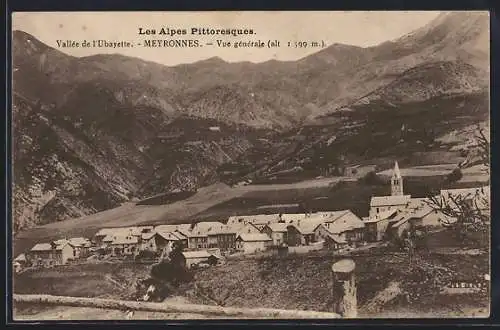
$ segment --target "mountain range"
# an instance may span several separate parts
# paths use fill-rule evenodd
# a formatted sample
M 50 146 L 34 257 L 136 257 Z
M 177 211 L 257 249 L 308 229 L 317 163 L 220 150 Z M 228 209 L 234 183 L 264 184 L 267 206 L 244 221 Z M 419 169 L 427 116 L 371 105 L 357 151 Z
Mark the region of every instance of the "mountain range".
M 236 176 L 257 178 L 273 171 L 302 166 L 308 161 L 311 169 L 326 165 L 313 161 L 333 162 L 346 157 L 351 161 L 369 161 L 379 157 L 399 156 L 407 150 L 431 151 L 434 139 L 450 131 L 488 118 L 489 58 L 489 16 L 483 13 L 458 12 L 442 14 L 425 26 L 395 40 L 366 48 L 341 44 L 335 44 L 297 61 L 283 62 L 273 60 L 261 63 L 227 63 L 218 57 L 171 67 L 117 54 L 74 57 L 50 47 L 23 31 L 14 31 L 12 43 L 13 71 L 13 174 L 14 230 L 19 231 L 40 224 L 82 216 L 116 206 L 125 201 L 170 191 L 195 189 L 221 180 L 220 169 L 229 164 L 246 171 L 236 171 Z M 401 128 L 409 125 L 415 137 L 401 140 Z

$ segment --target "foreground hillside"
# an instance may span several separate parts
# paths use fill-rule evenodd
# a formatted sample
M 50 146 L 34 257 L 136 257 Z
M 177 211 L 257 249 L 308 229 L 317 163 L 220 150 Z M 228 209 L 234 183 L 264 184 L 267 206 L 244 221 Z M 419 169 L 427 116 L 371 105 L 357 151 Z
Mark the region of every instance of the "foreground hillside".
M 412 265 L 408 265 L 408 259 L 405 254 L 376 249 L 367 254 L 362 254 L 352 257 L 356 263 L 356 277 L 359 312 L 361 317 L 380 317 L 397 314 L 416 317 L 428 316 L 437 317 L 472 316 L 471 310 L 484 315 L 488 313 L 488 303 L 486 295 L 451 295 L 440 292 L 451 279 L 470 280 L 488 273 L 488 253 L 469 255 L 461 248 L 454 254 L 436 251 L 428 254 L 419 254 Z M 223 265 L 196 271 L 195 282 L 179 289 L 175 294 L 185 297 L 188 302 L 248 308 L 256 307 L 324 311 L 331 311 L 331 265 L 341 257 L 336 257 L 325 252 L 281 258 L 271 257 L 229 260 Z M 147 267 L 143 265 L 127 264 L 86 264 L 60 267 L 57 271 L 48 269 L 35 272 L 25 272 L 14 278 L 14 293 L 65 295 L 125 299 L 135 299 L 134 283 L 136 279 L 147 274 Z M 441 244 L 446 236 L 440 236 Z

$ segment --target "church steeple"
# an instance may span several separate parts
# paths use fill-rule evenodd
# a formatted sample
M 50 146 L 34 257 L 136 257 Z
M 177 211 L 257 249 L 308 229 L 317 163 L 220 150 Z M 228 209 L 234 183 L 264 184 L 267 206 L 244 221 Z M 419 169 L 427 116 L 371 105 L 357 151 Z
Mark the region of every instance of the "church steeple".
M 398 162 L 396 161 L 394 166 L 393 173 L 391 180 L 391 195 L 394 196 L 400 196 L 404 195 L 403 190 L 403 180 L 399 169 Z

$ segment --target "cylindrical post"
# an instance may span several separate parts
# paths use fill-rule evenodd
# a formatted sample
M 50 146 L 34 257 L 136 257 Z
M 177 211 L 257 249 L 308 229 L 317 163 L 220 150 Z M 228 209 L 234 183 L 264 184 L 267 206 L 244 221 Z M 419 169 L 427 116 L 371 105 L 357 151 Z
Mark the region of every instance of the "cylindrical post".
M 357 304 L 355 276 L 354 277 L 355 264 L 353 260 L 349 259 L 344 259 L 337 262 L 332 265 L 333 289 L 333 312 L 339 314 L 344 318 L 357 318 Z

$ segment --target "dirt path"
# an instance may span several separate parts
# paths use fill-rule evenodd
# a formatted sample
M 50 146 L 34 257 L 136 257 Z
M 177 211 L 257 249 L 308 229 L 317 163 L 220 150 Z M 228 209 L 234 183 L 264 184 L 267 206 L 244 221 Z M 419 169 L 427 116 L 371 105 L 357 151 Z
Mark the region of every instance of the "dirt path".
M 170 320 L 203 319 L 212 318 L 205 315 L 182 313 L 166 313 L 144 312 L 134 312 L 131 317 L 127 317 L 127 311 L 110 310 L 91 308 L 83 308 L 59 306 L 52 308 L 33 312 L 25 311 L 14 311 L 14 320 L 19 321 L 59 320 L 128 320 Z M 167 300 L 173 303 L 189 303 L 184 297 L 173 297 Z

